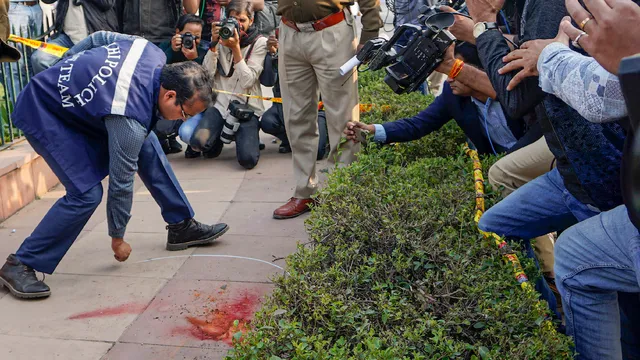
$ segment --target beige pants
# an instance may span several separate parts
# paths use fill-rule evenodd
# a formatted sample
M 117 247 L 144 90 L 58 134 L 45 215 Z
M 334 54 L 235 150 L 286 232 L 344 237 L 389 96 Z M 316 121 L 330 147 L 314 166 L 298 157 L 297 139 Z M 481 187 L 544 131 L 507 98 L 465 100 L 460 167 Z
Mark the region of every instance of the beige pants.
M 355 155 L 360 146 L 351 142 L 340 144 L 342 134 L 348 121 L 359 121 L 358 91 L 357 74 L 353 72 L 341 77 L 338 68 L 355 55 L 357 45 L 352 16 L 346 11 L 347 20 L 323 30 L 315 32 L 298 32 L 286 25 L 280 23 L 279 71 L 285 126 L 292 150 L 293 164 L 293 172 L 296 182 L 294 198 L 308 198 L 317 191 L 316 159 L 319 139 L 317 123 L 318 101 L 320 92 L 325 108 L 329 139 L 331 148 L 329 158 L 330 164 L 348 164 L 355 160 Z
M 554 164 L 554 157 L 549 148 L 544 137 L 529 145 L 506 156 L 495 163 L 489 170 L 489 182 L 495 188 L 502 186 L 504 188 L 502 192 L 503 196 L 506 197 L 518 188 L 530 181 L 550 171 Z M 552 236 L 549 234 L 538 237 L 535 240 L 534 250 L 538 259 L 541 263 L 542 271 L 546 273 L 553 271 L 554 257 L 554 241 Z

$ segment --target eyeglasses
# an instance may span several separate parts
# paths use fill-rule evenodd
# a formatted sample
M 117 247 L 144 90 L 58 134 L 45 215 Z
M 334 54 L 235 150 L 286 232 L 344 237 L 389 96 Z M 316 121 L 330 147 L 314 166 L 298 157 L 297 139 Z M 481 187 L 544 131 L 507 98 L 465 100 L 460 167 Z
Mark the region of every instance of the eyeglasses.
M 184 120 L 187 120 L 193 116 L 191 115 L 190 115 L 185 112 L 182 104 L 180 104 L 181 109 L 182 117 Z

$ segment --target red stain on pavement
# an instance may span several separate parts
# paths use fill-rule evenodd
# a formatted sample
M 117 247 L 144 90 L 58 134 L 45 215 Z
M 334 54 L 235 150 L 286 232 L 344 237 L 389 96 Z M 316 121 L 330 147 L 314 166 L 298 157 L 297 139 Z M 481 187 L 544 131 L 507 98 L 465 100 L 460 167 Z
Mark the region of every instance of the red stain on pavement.
M 238 297 L 213 307 L 207 307 L 205 315 L 201 317 L 187 316 L 186 319 L 191 326 L 174 328 L 171 335 L 185 335 L 201 341 L 221 341 L 229 345 L 232 345 L 234 335 L 238 332 L 246 333 L 255 312 L 260 303 L 260 296 L 253 293 L 245 292 Z
M 144 304 L 134 303 L 127 303 L 118 306 L 112 307 L 107 307 L 100 309 L 92 311 L 80 313 L 68 317 L 68 320 L 75 320 L 84 319 L 99 318 L 115 316 L 123 315 L 128 314 L 140 314 L 146 310 L 148 305 Z

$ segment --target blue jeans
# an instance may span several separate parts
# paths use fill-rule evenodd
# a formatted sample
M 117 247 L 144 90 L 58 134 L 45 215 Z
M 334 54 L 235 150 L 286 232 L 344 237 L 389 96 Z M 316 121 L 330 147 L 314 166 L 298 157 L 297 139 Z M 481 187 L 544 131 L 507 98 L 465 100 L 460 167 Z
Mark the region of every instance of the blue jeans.
M 32 54 L 31 59 L 32 66 L 35 74 L 37 74 L 51 67 L 57 63 L 60 59 L 59 57 L 49 54 L 41 50 L 37 50 Z M 70 38 L 64 33 L 58 33 L 52 38 L 48 40 L 48 43 L 54 44 L 65 47 L 70 48 L 74 46 L 74 44 Z
M 9 8 L 8 15 L 11 26 L 11 33 L 21 37 L 30 38 L 34 38 L 41 35 L 43 31 L 43 15 L 42 10 L 39 5 L 29 6 L 11 2 Z M 29 57 L 32 51 L 28 46 L 25 51 L 27 55 L 22 57 L 16 64 L 3 63 L 5 75 L 7 79 L 5 84 L 7 89 L 6 96 L 10 98 L 13 93 L 14 87 L 16 95 L 21 90 L 20 79 L 22 79 L 22 84 L 26 86 L 27 80 L 27 71 L 32 75 L 34 74 Z M 22 53 L 24 48 L 23 44 L 17 43 L 14 46 Z M 11 81 L 9 78 L 13 78 L 13 87 Z M 21 77 L 19 71 L 20 67 Z
M 278 139 L 282 141 L 282 145 L 290 146 L 290 144 L 286 132 L 284 121 L 283 108 L 282 104 L 274 103 L 271 108 L 264 112 L 261 118 L 260 125 L 263 132 L 277 137 Z M 319 110 L 318 115 L 318 126 L 319 136 L 317 160 L 322 160 L 327 152 L 327 145 L 329 141 L 327 128 L 325 110 Z
M 504 199 L 489 209 L 481 218 L 479 224 L 480 229 L 510 238 L 523 239 L 530 239 L 553 232 L 565 229 L 579 222 L 587 219 L 600 213 L 597 209 L 582 203 L 569 193 L 565 186 L 562 178 L 557 169 L 553 170 L 539 177 L 519 188 Z
M 565 187 L 561 176 L 558 171 L 555 169 L 526 184 L 489 209 L 481 218 L 478 226 L 482 231 L 492 232 L 511 240 L 517 240 L 523 242 L 528 257 L 536 259 L 529 239 L 553 232 L 565 229 L 581 221 L 598 214 L 598 210 L 582 203 L 572 196 Z M 556 300 L 544 278 L 540 278 L 536 283 L 536 289 L 549 304 L 549 308 L 557 315 Z
M 115 32 L 103 31 L 98 31 L 93 33 L 86 38 L 77 43 L 64 54 L 64 58 L 72 56 L 83 51 L 89 50 L 98 47 L 105 46 L 117 41 L 130 40 L 132 41 L 141 37 L 139 37 L 132 35 L 123 34 Z
M 69 57 L 90 49 L 110 44 L 116 41 L 127 40 L 136 40 L 138 37 L 131 35 L 122 34 L 114 32 L 102 31 L 98 31 L 93 33 L 86 38 L 74 45 L 71 40 L 65 33 L 58 33 L 56 37 L 50 40 L 49 43 L 53 43 L 70 49 L 64 54 L 63 58 Z M 61 60 L 61 58 L 37 50 L 32 56 L 31 61 L 32 61 L 34 70 L 38 73 L 51 67 Z
M 630 221 L 625 206 L 619 206 L 614 209 L 584 221 L 568 229 L 559 237 L 555 249 L 555 260 L 556 282 L 563 299 L 568 334 L 573 336 L 579 359 L 622 359 L 637 358 L 637 353 L 633 354 L 621 342 L 620 318 L 618 305 L 624 305 L 619 295 L 625 293 L 626 309 L 639 308 L 640 278 L 640 234 Z M 627 312 L 627 320 L 632 324 L 638 324 L 638 316 Z M 623 332 L 623 341 L 635 341 L 627 333 Z

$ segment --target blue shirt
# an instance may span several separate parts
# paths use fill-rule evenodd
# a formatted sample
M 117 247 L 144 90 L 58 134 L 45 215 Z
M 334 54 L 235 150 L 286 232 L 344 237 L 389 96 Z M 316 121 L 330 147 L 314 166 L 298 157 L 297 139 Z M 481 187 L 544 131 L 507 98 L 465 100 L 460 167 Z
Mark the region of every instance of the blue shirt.
M 517 140 L 507 125 L 507 121 L 503 110 L 500 104 L 489 97 L 486 103 L 483 103 L 475 98 L 471 97 L 472 102 L 476 105 L 480 116 L 483 121 L 482 123 L 489 138 L 493 144 L 497 144 L 506 149 L 508 149 L 515 145 Z

